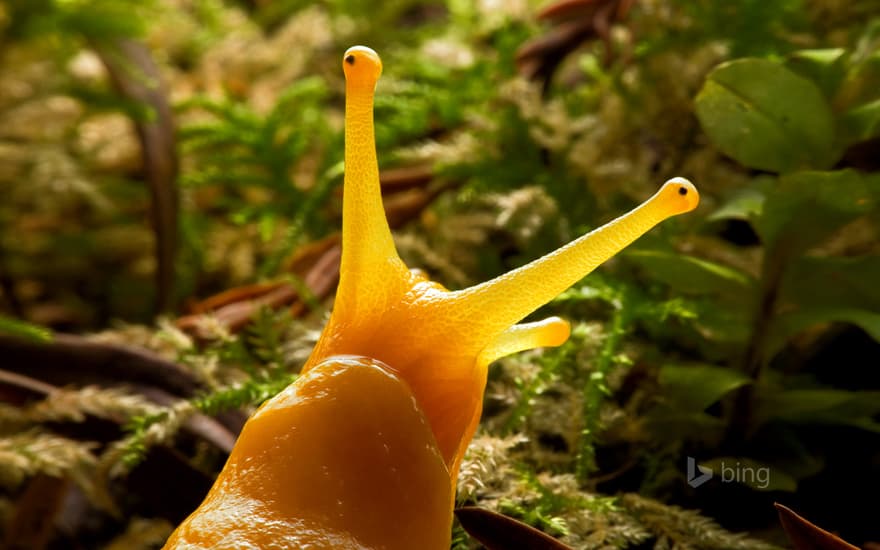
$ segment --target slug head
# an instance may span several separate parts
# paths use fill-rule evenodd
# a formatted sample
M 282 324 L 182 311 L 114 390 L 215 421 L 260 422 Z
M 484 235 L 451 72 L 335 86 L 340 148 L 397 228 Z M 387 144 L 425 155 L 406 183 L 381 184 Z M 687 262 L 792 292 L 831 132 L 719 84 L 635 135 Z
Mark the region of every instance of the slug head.
M 368 88 L 374 88 L 382 72 L 382 64 L 381 60 L 376 52 L 369 48 L 362 46 L 354 46 L 346 51 L 343 57 L 343 71 L 346 77 L 346 81 L 350 86 L 354 86 Z
M 341 274 L 332 315 L 303 371 L 307 371 L 336 355 L 364 356 L 378 361 L 407 384 L 428 421 L 454 487 L 460 461 L 478 423 L 489 362 L 508 354 L 538 347 L 560 345 L 570 336 L 568 323 L 556 317 L 533 323 L 516 323 L 572 285 L 666 217 L 693 210 L 700 199 L 695 187 L 681 177 L 669 181 L 650 199 L 631 212 L 532 263 L 477 286 L 452 292 L 408 269 L 398 255 L 383 211 L 373 130 L 373 92 L 382 67 L 377 53 L 361 46 L 349 49 L 342 58 L 346 81 L 345 160 Z
M 685 213 L 691 211 L 697 207 L 699 203 L 699 195 L 694 185 L 686 179 L 680 177 L 676 177 L 669 180 L 662 186 L 658 193 L 658 200 L 665 202 L 664 208 L 670 212 Z

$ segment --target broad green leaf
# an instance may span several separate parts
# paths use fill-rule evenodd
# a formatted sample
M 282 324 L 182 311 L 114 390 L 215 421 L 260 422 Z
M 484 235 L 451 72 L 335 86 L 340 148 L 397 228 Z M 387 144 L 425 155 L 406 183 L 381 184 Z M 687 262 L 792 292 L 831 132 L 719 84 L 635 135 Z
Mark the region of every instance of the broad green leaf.
M 719 457 L 708 461 L 701 461 L 699 465 L 712 469 L 713 477 L 724 483 L 739 483 L 756 490 L 767 491 L 779 491 L 794 492 L 797 488 L 797 479 L 776 465 L 771 465 L 748 458 L 740 457 Z
M 861 105 L 849 110 L 841 116 L 840 120 L 841 136 L 842 145 L 847 146 L 874 138 L 880 135 L 880 99 Z
M 766 196 L 764 191 L 758 188 L 748 187 L 737 191 L 720 207 L 707 217 L 708 221 L 732 219 L 744 220 L 749 221 L 756 218 L 761 214 Z
M 822 241 L 842 226 L 876 207 L 877 182 L 853 170 L 841 170 L 828 172 L 812 171 L 798 172 L 780 177 L 777 185 L 768 191 L 761 215 L 755 222 L 755 226 L 770 255 L 781 251 L 790 257 L 797 255 Z
M 751 325 L 753 296 L 743 296 L 738 300 L 732 300 L 722 303 L 715 299 L 707 297 L 698 304 L 698 318 L 693 327 L 706 339 L 716 343 L 732 344 L 741 347 L 751 336 Z
M 880 424 L 873 420 L 880 412 L 880 392 L 876 391 L 855 392 L 832 389 L 797 389 L 782 391 L 759 391 L 756 409 L 756 420 L 759 424 L 771 420 L 781 420 L 798 424 L 823 424 L 851 426 L 880 433 Z
M 625 253 L 625 257 L 644 268 L 652 277 L 665 283 L 679 292 L 699 294 L 712 293 L 733 294 L 752 293 L 756 281 L 748 275 L 735 269 L 695 257 L 655 250 L 635 250 Z
M 813 326 L 831 323 L 848 323 L 858 326 L 871 336 L 875 340 L 880 342 L 880 313 L 858 308 L 835 307 L 817 308 L 800 309 L 796 311 L 782 314 L 773 319 L 766 349 L 767 357 L 771 357 L 780 351 L 791 337 Z
M 793 71 L 816 84 L 822 91 L 826 98 L 832 98 L 846 75 L 846 50 L 842 48 L 829 48 L 827 49 L 812 49 L 796 51 L 790 55 L 786 65 Z
M 834 122 L 830 108 L 816 85 L 778 64 L 766 60 L 745 58 L 722 64 L 711 72 L 696 99 L 696 112 L 702 126 L 716 147 L 747 167 L 781 173 L 807 168 L 822 169 L 833 165 L 838 155 L 834 147 Z
M 679 408 L 695 412 L 703 411 L 731 391 L 751 382 L 745 374 L 734 369 L 702 364 L 668 364 L 661 367 L 659 374 L 659 382 L 664 394 L 673 404 Z
M 880 311 L 880 255 L 866 255 L 854 257 L 833 257 L 805 256 L 793 261 L 787 271 L 781 287 L 779 301 L 782 307 L 857 308 Z

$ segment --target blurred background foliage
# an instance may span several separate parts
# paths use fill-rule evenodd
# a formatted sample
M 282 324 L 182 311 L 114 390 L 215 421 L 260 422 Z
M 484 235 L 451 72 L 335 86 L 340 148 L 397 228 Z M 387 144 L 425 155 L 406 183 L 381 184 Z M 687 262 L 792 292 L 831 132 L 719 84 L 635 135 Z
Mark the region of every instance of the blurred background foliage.
M 858 545 L 880 540 L 871 501 L 880 489 L 880 216 L 880 3 L 876 0 L 739 0 L 447 1 L 151 0 L 4 0 L 0 6 L 0 518 L 7 546 L 26 548 L 154 548 L 203 497 L 249 410 L 290 383 L 318 335 L 336 281 L 341 203 L 343 82 L 339 56 L 350 44 L 366 43 L 382 54 L 386 70 L 377 90 L 376 131 L 387 210 L 403 257 L 451 288 L 461 288 L 527 262 L 634 206 L 672 175 L 695 181 L 704 200 L 697 212 L 665 223 L 541 311 L 570 318 L 574 336 L 563 347 L 508 357 L 491 369 L 482 426 L 461 470 L 459 498 L 522 519 L 579 548 L 757 548 L 785 545 L 771 503 L 781 501 Z M 771 473 L 768 478 L 687 486 L 686 457 L 719 470 L 724 464 Z M 455 547 L 478 547 L 457 527 Z

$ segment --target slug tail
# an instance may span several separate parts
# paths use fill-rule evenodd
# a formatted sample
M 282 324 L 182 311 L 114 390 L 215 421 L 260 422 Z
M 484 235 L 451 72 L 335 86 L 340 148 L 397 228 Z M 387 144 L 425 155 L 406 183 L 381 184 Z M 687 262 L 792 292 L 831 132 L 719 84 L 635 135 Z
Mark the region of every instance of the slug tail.
M 567 289 L 663 220 L 693 210 L 698 205 L 699 197 L 697 190 L 690 182 L 682 178 L 673 178 L 664 184 L 656 194 L 635 209 L 557 250 L 520 268 L 482 284 L 456 292 L 452 308 L 458 315 L 481 319 L 482 334 L 501 335 L 520 320 Z M 508 346 L 514 350 L 518 347 L 515 342 L 520 338 L 515 329 L 507 335 L 499 338 L 500 346 Z M 544 333 L 534 329 L 537 336 Z

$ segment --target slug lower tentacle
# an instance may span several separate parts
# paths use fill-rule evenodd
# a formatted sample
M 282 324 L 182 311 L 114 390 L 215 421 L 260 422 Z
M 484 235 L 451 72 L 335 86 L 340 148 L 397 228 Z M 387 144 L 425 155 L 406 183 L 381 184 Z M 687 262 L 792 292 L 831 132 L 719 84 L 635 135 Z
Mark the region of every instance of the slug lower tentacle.
M 517 326 L 519 322 L 666 218 L 695 209 L 700 199 L 696 189 L 687 180 L 676 178 L 666 182 L 654 196 L 634 210 L 534 262 L 472 288 L 452 292 L 408 269 L 398 256 L 382 207 L 373 126 L 373 94 L 383 66 L 377 54 L 367 47 L 351 47 L 342 58 L 346 82 L 345 155 L 341 275 L 332 314 L 298 381 L 262 406 L 247 423 L 227 463 L 203 504 L 175 532 L 165 547 L 262 547 L 291 548 L 448 548 L 458 466 L 479 422 L 488 364 L 502 356 L 537 347 L 561 345 L 569 336 L 568 323 L 556 317 Z

